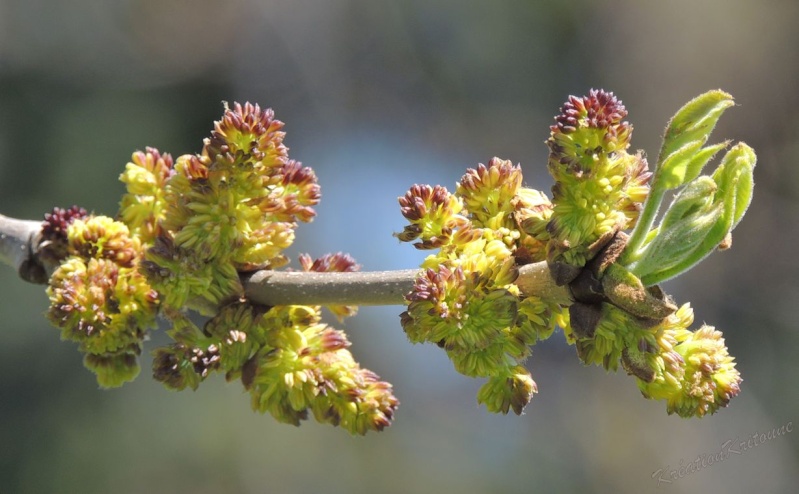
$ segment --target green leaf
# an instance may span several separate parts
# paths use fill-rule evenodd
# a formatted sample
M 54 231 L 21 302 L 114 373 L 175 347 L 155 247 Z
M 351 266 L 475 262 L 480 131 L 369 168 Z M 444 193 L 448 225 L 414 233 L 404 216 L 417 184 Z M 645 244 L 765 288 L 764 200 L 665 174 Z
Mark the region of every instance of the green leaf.
M 713 90 L 705 93 L 695 98 L 682 107 L 672 118 L 667 126 L 660 155 L 661 161 L 680 148 L 691 142 L 706 140 L 714 128 L 722 113 L 734 103 L 731 95 L 720 90 Z
M 691 160 L 700 150 L 708 138 L 705 138 L 689 142 L 663 158 L 662 162 L 657 165 L 657 186 L 661 187 L 665 190 L 674 189 L 686 182 L 686 178 L 688 174 L 688 169 L 687 165 Z
M 646 285 L 658 283 L 687 271 L 715 250 L 722 241 L 740 221 L 751 202 L 753 191 L 753 172 L 757 156 L 747 144 L 739 143 L 727 152 L 712 177 L 702 176 L 688 184 L 675 199 L 660 225 L 658 234 L 644 249 L 643 254 L 630 270 Z
M 666 190 L 678 187 L 697 177 L 706 163 L 719 151 L 727 146 L 726 142 L 703 148 L 722 113 L 734 104 L 731 95 L 718 90 L 705 93 L 694 99 L 681 108 L 670 121 L 667 127 L 656 170 L 656 176 L 653 186 Z
M 712 205 L 715 194 L 718 189 L 716 182 L 710 176 L 703 176 L 695 179 L 686 185 L 675 197 L 665 214 L 659 226 L 659 230 L 667 230 L 690 215 L 695 213 L 700 210 L 706 210 Z
M 621 260 L 624 264 L 631 264 L 640 259 L 642 248 L 649 236 L 661 203 L 667 191 L 677 188 L 697 178 L 704 167 L 714 155 L 727 146 L 727 142 L 704 147 L 711 133 L 723 112 L 734 104 L 732 96 L 720 90 L 713 90 L 705 93 L 690 101 L 679 110 L 668 123 L 648 196 Z
M 717 227 L 723 211 L 723 204 L 714 200 L 717 186 L 713 179 L 707 176 L 702 176 L 689 183 L 674 199 L 658 229 L 658 234 L 643 249 L 640 257 L 631 268 L 632 272 L 641 278 L 647 284 L 651 278 L 685 263 L 687 259 L 703 258 L 708 253 L 699 253 L 707 238 Z
M 733 228 L 739 223 L 751 202 L 754 184 L 753 179 L 753 171 L 757 160 L 754 150 L 744 143 L 738 143 L 726 153 L 721 163 L 714 173 L 713 178 L 719 188 L 718 194 L 727 197 L 735 197 L 735 202 L 732 221 Z
M 728 146 L 729 141 L 724 142 L 710 146 L 702 147 L 706 141 L 706 137 L 699 140 L 690 142 L 667 156 L 660 166 L 661 174 L 659 185 L 666 189 L 674 189 L 697 178 L 706 164 L 721 150 Z
M 728 221 L 729 215 L 727 214 L 734 205 L 727 203 L 716 203 L 724 209 L 718 207 L 713 209 L 703 220 L 696 223 L 697 230 L 691 235 L 673 235 L 668 238 L 675 247 L 680 241 L 689 243 L 695 248 L 683 252 L 681 256 L 676 258 L 676 262 L 669 265 L 665 263 L 653 271 L 641 276 L 642 282 L 647 286 L 653 285 L 675 277 L 687 271 L 700 262 L 714 251 L 732 227 Z

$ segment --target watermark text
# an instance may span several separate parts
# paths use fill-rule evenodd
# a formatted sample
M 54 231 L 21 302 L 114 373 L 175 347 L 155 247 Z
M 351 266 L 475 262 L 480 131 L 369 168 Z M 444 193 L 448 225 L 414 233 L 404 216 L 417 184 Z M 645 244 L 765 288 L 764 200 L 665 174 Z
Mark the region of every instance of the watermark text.
M 716 450 L 698 455 L 694 460 L 687 462 L 681 458 L 675 468 L 669 465 L 653 472 L 651 477 L 657 481 L 658 485 L 670 484 L 696 472 L 722 462 L 735 455 L 743 455 L 749 451 L 777 438 L 793 432 L 794 427 L 792 421 L 765 432 L 756 432 L 740 441 L 738 438 L 725 440 Z

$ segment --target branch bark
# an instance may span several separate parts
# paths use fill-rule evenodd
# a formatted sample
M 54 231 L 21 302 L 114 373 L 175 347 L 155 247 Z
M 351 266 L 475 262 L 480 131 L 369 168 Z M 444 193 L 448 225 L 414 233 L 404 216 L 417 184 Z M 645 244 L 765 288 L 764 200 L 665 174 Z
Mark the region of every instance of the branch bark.
M 296 304 L 319 305 L 333 304 L 350 305 L 405 305 L 404 296 L 412 290 L 415 278 L 420 273 L 418 269 L 391 271 L 326 273 L 273 271 L 260 271 L 242 278 L 246 296 L 251 300 L 269 305 L 283 305 Z M 522 293 L 528 296 L 533 295 L 565 305 L 570 305 L 572 301 L 568 288 L 563 286 L 557 286 L 550 275 L 546 261 L 520 267 L 516 282 Z
M 268 305 L 289 305 L 293 304 L 314 305 L 403 305 L 404 296 L 411 291 L 418 269 L 364 272 L 313 272 L 259 271 L 242 278 L 246 296 L 251 300 Z
M 269 305 L 405 305 L 404 296 L 412 290 L 419 269 L 390 271 L 328 273 L 277 271 L 265 270 L 241 275 L 246 297 L 254 302 Z M 23 280 L 44 285 L 57 266 L 39 254 L 42 222 L 15 219 L 0 215 L 0 261 L 15 269 Z M 539 262 L 520 267 L 516 283 L 525 296 L 535 296 L 565 305 L 573 303 L 568 287 L 555 285 L 546 262 Z
M 41 284 L 47 283 L 49 276 L 56 266 L 47 266 L 37 254 L 42 225 L 41 221 L 21 220 L 8 217 L 0 214 L 0 262 L 8 265 L 15 269 L 19 276 L 24 280 L 32 283 Z

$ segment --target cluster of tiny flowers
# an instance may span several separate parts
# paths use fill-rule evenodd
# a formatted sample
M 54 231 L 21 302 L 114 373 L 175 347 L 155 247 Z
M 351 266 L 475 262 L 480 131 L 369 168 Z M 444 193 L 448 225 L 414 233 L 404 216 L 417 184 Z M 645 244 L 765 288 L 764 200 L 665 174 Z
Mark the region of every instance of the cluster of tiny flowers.
M 550 148 L 549 169 L 556 181 L 553 191 L 553 210 L 547 228 L 551 236 L 548 246 L 548 262 L 558 284 L 570 283 L 585 270 L 593 273 L 605 292 L 597 299 L 580 300 L 579 293 L 572 290 L 578 299 L 570 308 L 571 324 L 563 326 L 567 341 L 574 344 L 581 361 L 615 371 L 620 365 L 635 378 L 645 397 L 667 401 L 667 411 L 686 417 L 713 413 L 738 394 L 741 378 L 719 332 L 707 325 L 694 332 L 688 329 L 693 321 L 693 312 L 687 304 L 678 309 L 657 287 L 645 288 L 639 279 L 619 265 L 608 266 L 621 252 L 609 253 L 615 243 L 625 235 L 617 233 L 633 226 L 648 192 L 649 173 L 644 158 L 626 153 L 632 128 L 623 120 L 627 111 L 611 92 L 593 91 L 584 98 L 571 97 L 561 110 L 547 142 Z
M 281 252 L 292 244 L 297 223 L 312 221 L 321 194 L 312 170 L 289 158 L 281 122 L 257 105 L 232 105 L 214 127 L 200 154 L 174 158 L 153 148 L 134 153 L 120 179 L 128 188 L 120 203 L 119 222 L 103 216 L 91 216 L 78 207 L 49 213 L 43 226 L 41 249 L 61 264 L 50 279 L 50 320 L 62 330 L 62 338 L 78 342 L 86 366 L 95 372 L 101 387 L 116 387 L 138 376 L 142 341 L 160 313 L 173 325 L 168 332 L 174 343 L 154 350 L 153 375 L 169 389 L 195 389 L 213 372 L 223 372 L 228 380 L 240 379 L 251 395 L 253 408 L 295 426 L 311 414 L 320 422 L 338 425 L 356 435 L 389 426 L 399 402 L 392 394 L 392 386 L 353 360 L 345 334 L 321 322 L 320 307 L 255 305 L 244 298 L 240 278 L 242 272 L 280 267 L 288 262 Z M 300 254 L 299 261 L 303 271 L 328 272 L 354 271 L 360 268 L 350 256 L 339 252 L 316 259 Z M 333 305 L 327 307 L 339 320 L 357 313 L 357 306 Z M 189 318 L 185 309 L 193 309 L 211 317 L 200 330 Z
M 535 297 L 521 297 L 517 286 L 513 284 L 519 265 L 544 260 L 548 235 L 545 226 L 553 208 L 543 193 L 522 187 L 522 170 L 508 161 L 494 158 L 489 163 L 467 171 L 458 184 L 455 193 L 449 193 L 446 188 L 415 185 L 399 200 L 402 213 L 410 223 L 398 236 L 402 241 L 413 241 L 418 249 L 440 249 L 425 260 L 412 292 L 407 295 L 408 309 L 401 316 L 403 327 L 412 343 L 431 342 L 445 349 L 457 371 L 468 376 L 489 378 L 478 393 L 478 401 L 494 412 L 520 414 L 537 390 L 536 384 L 521 363 L 530 353 L 530 346 L 550 336 L 562 311 L 560 307 Z
M 393 395 L 391 385 L 380 380 L 376 374 L 358 366 L 348 349 L 350 344 L 344 333 L 321 322 L 319 307 L 297 306 L 264 307 L 245 302 L 237 302 L 225 306 L 200 329 L 184 317 L 174 316 L 175 325 L 170 333 L 176 342 L 155 352 L 154 377 L 170 389 L 195 388 L 213 372 L 224 372 L 228 381 L 239 379 L 250 394 L 253 409 L 263 413 L 268 412 L 279 421 L 296 425 L 309 416 L 309 410 L 317 421 L 339 426 L 353 434 L 364 434 L 371 430 L 381 430 L 390 424 L 399 402 Z
M 313 171 L 288 157 L 288 149 L 283 143 L 283 123 L 275 119 L 272 111 L 248 103 L 227 108 L 221 120 L 216 123 L 200 154 L 179 156 L 176 160 L 151 148 L 134 154 L 121 178 L 129 190 L 122 201 L 120 214 L 148 245 L 142 268 L 153 286 L 165 296 L 163 302 L 167 307 L 176 308 L 187 306 L 203 311 L 241 295 L 239 272 L 282 266 L 288 262 L 281 252 L 292 244 L 297 221 L 310 222 L 315 214 L 313 206 L 319 202 L 320 192 Z
M 549 337 L 556 326 L 562 327 L 568 343 L 575 345 L 579 359 L 615 372 L 620 366 L 636 378 L 644 397 L 667 401 L 667 411 L 685 417 L 712 414 L 739 393 L 740 376 L 719 332 L 707 325 L 690 332 L 693 314 L 688 303 L 679 309 L 657 286 L 647 286 L 619 261 L 629 238 L 623 231 L 634 227 L 649 193 L 650 171 L 641 153 L 628 154 L 632 127 L 624 121 L 627 111 L 613 93 L 593 89 L 587 96 L 568 98 L 550 131 L 548 168 L 555 180 L 552 202 L 540 191 L 523 187 L 520 168 L 498 158 L 465 174 L 452 195 L 442 186 L 415 185 L 398 201 L 409 225 L 397 236 L 421 249 L 441 249 L 424 261 L 401 321 L 411 342 L 433 342 L 446 350 L 459 373 L 489 378 L 477 396 L 492 411 L 519 413 L 538 389 L 521 363 L 537 340 Z M 572 299 L 568 309 L 521 293 L 514 282 L 519 266 L 545 260 L 556 285 L 568 285 Z
M 77 206 L 73 206 L 67 209 L 56 207 L 50 212 L 45 214 L 41 232 L 42 240 L 40 247 L 45 255 L 49 258 L 58 261 L 65 258 L 69 255 L 68 245 L 67 230 L 69 226 L 74 220 L 89 217 L 88 211 L 83 208 Z
M 729 355 L 721 333 L 711 326 L 704 325 L 694 332 L 687 329 L 693 321 L 693 311 L 686 303 L 679 310 L 645 333 L 636 346 L 628 347 L 622 357 L 622 362 L 627 372 L 636 377 L 639 388 L 646 398 L 666 401 L 668 414 L 675 413 L 683 417 L 701 416 L 714 413 L 739 393 L 742 380 L 734 362 L 734 358 Z
M 583 362 L 615 371 L 620 366 L 635 378 L 644 397 L 667 401 L 667 411 L 684 417 L 712 414 L 738 394 L 741 378 L 719 332 L 709 325 L 690 332 L 693 314 L 688 303 L 680 308 L 654 284 L 675 274 L 668 269 L 688 269 L 709 248 L 715 249 L 745 212 L 751 198 L 754 151 L 742 144 L 733 148 L 712 177 L 699 177 L 681 191 L 659 227 L 647 232 L 659 201 L 650 200 L 638 221 L 652 175 L 642 154 L 628 154 L 632 126 L 624 121 L 627 111 L 613 93 L 592 90 L 586 97 L 569 97 L 550 130 L 548 168 L 555 180 L 551 201 L 543 192 L 523 186 L 521 167 L 498 157 L 467 171 L 452 194 L 442 186 L 415 185 L 398 201 L 408 224 L 396 237 L 421 249 L 438 251 L 424 260 L 401 316 L 402 327 L 412 343 L 432 342 L 446 351 L 458 373 L 486 379 L 476 398 L 492 412 L 521 414 L 538 388 L 523 363 L 538 340 L 548 339 L 559 325 Z M 170 389 L 196 389 L 210 374 L 223 372 L 227 380 L 240 380 L 251 397 L 253 409 L 294 425 L 311 416 L 359 435 L 388 426 L 398 405 L 390 384 L 355 363 L 345 334 L 321 322 L 321 306 L 261 306 L 246 299 L 241 282 L 242 273 L 285 266 L 297 223 L 312 221 L 320 195 L 314 171 L 289 158 L 281 123 L 270 110 L 249 104 L 228 106 L 199 153 L 174 158 L 153 148 L 134 153 L 120 179 L 127 187 L 117 219 L 91 215 L 81 208 L 55 209 L 45 217 L 39 246 L 42 256 L 60 263 L 49 281 L 49 318 L 61 331 L 62 338 L 76 342 L 101 387 L 116 387 L 138 376 L 142 344 L 159 313 L 173 324 L 168 334 L 175 342 L 154 351 L 153 376 Z M 677 149 L 665 168 L 659 158 L 651 196 L 663 198 L 662 176 L 676 183 L 697 176 L 705 162 L 727 143 L 707 147 L 691 158 L 692 146 L 703 146 L 705 124 L 691 121 L 697 99 L 681 112 L 671 136 L 673 148 L 688 138 L 699 143 Z M 519 270 L 532 263 L 546 264 L 557 286 L 568 285 L 570 300 L 548 300 L 520 291 Z M 339 252 L 315 259 L 303 254 L 298 259 L 303 271 L 340 272 L 360 269 L 352 258 Z M 694 232 L 698 255 L 680 258 L 678 227 Z M 710 189 L 721 191 L 706 216 L 693 215 Z M 357 313 L 356 306 L 325 305 L 339 320 Z M 200 328 L 187 316 L 187 308 L 211 318 Z M 732 100 L 726 93 L 711 92 L 709 98 L 721 98 L 715 118 Z M 622 232 L 639 224 L 630 237 Z
M 575 344 L 578 355 L 585 364 L 592 364 L 599 365 L 610 371 L 616 371 L 626 350 L 630 348 L 637 348 L 642 340 L 646 340 L 651 334 L 636 318 L 625 311 L 609 303 L 602 303 L 598 305 L 599 311 L 597 323 L 592 332 L 581 334 L 570 325 L 563 329 L 568 342 Z M 576 318 L 572 316 L 572 322 L 577 323 Z
M 271 414 L 280 421 L 297 424 L 311 412 L 318 421 L 340 425 L 352 433 L 380 430 L 389 424 L 398 403 L 387 384 L 370 371 L 360 368 L 347 349 L 349 344 L 344 333 L 320 323 L 319 307 L 287 306 L 259 307 L 242 300 L 241 272 L 277 268 L 289 262 L 281 252 L 292 244 L 297 223 L 312 221 L 321 194 L 312 170 L 289 158 L 281 122 L 275 119 L 271 110 L 262 110 L 259 106 L 235 104 L 227 109 L 198 155 L 183 155 L 175 160 L 152 149 L 134 155 L 122 177 L 128 188 L 120 213 L 142 237 L 150 240 L 140 269 L 162 296 L 162 310 L 174 326 L 169 332 L 175 343 L 155 351 L 154 377 L 170 389 L 194 389 L 214 371 L 224 372 L 228 380 L 240 379 L 252 396 L 253 409 Z M 304 271 L 352 271 L 359 268 L 353 259 L 345 254 L 333 254 L 314 260 L 304 254 L 298 259 Z M 188 307 L 212 316 L 201 331 L 181 311 Z M 355 306 L 329 306 L 338 319 L 357 313 Z
M 84 356 L 84 365 L 94 372 L 101 387 L 116 387 L 135 378 L 140 370 L 138 359 L 147 330 L 154 326 L 158 307 L 158 295 L 136 269 L 136 264 L 142 253 L 142 247 L 137 237 L 131 235 L 125 224 L 103 216 L 89 216 L 82 210 L 74 208 L 68 211 L 56 210 L 46 217 L 44 231 L 51 245 L 58 245 L 57 250 L 65 249 L 66 256 L 51 277 L 47 291 L 50 301 L 48 319 L 61 330 L 62 339 L 76 342 Z
M 127 192 L 123 197 L 120 204 L 120 219 L 128 225 L 132 233 L 137 235 L 144 244 L 152 244 L 155 238 L 158 224 L 165 219 L 167 202 L 165 198 L 167 181 L 174 175 L 173 160 L 171 155 L 167 153 L 162 154 L 155 148 L 147 147 L 145 151 L 137 151 L 132 156 L 132 161 L 127 164 L 125 170 L 120 177 L 121 181 L 126 184 Z
M 586 97 L 571 96 L 561 109 L 547 143 L 549 149 L 548 168 L 555 181 L 552 191 L 554 208 L 548 227 L 551 237 L 548 247 L 548 259 L 559 284 L 566 284 L 576 276 L 580 268 L 598 252 L 609 238 L 618 231 L 632 227 L 648 193 L 648 182 L 651 176 L 645 158 L 640 154 L 627 153 L 632 131 L 630 124 L 622 119 L 628 115 L 625 107 L 612 93 L 601 90 L 591 90 Z

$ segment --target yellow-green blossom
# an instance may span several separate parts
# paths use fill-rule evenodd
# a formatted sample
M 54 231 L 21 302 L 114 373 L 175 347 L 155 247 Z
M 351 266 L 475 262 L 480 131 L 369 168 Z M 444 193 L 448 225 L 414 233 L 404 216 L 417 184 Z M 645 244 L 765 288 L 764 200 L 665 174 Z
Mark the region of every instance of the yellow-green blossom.
M 223 306 L 200 330 L 182 314 L 172 314 L 174 327 L 169 331 L 176 343 L 156 350 L 153 365 L 155 378 L 171 389 L 195 388 L 213 372 L 224 372 L 227 380 L 239 379 L 250 393 L 253 409 L 273 415 L 279 421 L 298 425 L 311 414 L 320 422 L 338 425 L 354 434 L 363 434 L 370 430 L 380 430 L 389 425 L 399 403 L 392 393 L 391 385 L 379 380 L 377 375 L 357 365 L 348 349 L 350 345 L 345 334 L 322 323 L 318 308 L 302 306 L 264 307 L 245 302 L 236 302 Z
M 166 207 L 165 196 L 165 188 L 167 180 L 174 174 L 172 156 L 166 153 L 162 155 L 157 149 L 148 147 L 144 152 L 138 151 L 132 155 L 132 160 L 126 166 L 125 171 L 120 175 L 120 180 L 126 184 L 127 192 L 123 197 L 120 203 L 120 218 L 143 243 L 148 244 L 153 241 L 158 223 L 164 219 Z
M 608 303 L 602 303 L 600 311 L 600 318 L 592 337 L 576 339 L 576 346 L 578 354 L 584 363 L 600 365 L 609 370 L 617 370 L 624 349 L 633 346 L 637 346 L 639 341 L 648 337 L 651 333 L 632 315 Z
M 297 221 L 311 221 L 315 214 L 313 206 L 319 202 L 320 194 L 314 171 L 288 158 L 288 149 L 283 143 L 283 123 L 275 119 L 272 110 L 263 110 L 257 105 L 235 105 L 226 108 L 200 154 L 179 156 L 172 172 L 161 186 L 165 207 L 158 219 L 157 230 L 147 254 L 143 270 L 159 290 L 165 292 L 164 304 L 177 310 L 188 302 L 196 309 L 204 305 L 212 306 L 241 296 L 242 292 L 238 277 L 240 272 L 279 267 L 289 262 L 282 252 L 292 244 Z
M 168 233 L 163 233 L 155 238 L 155 243 L 145 252 L 145 259 L 140 262 L 140 271 L 146 275 L 149 282 L 162 296 L 162 302 L 166 308 L 180 309 L 186 306 L 210 315 L 221 302 L 236 298 L 242 291 L 239 275 L 232 263 L 218 264 L 210 263 L 191 249 L 184 249 L 177 246 Z
M 687 304 L 656 328 L 654 344 L 650 343 L 643 355 L 643 361 L 650 374 L 636 380 L 645 397 L 666 401 L 668 414 L 675 413 L 683 417 L 701 416 L 714 413 L 721 407 L 725 407 L 740 391 L 741 377 L 725 345 L 722 333 L 711 326 L 704 325 L 694 332 L 687 329 L 693 320 L 693 313 Z
M 468 220 L 460 214 L 463 208 L 462 202 L 454 195 L 450 194 L 445 187 L 437 186 L 433 187 L 426 185 L 414 185 L 399 201 L 402 214 L 410 223 L 402 232 L 396 235 L 400 240 L 408 242 L 418 239 L 413 245 L 418 249 L 434 249 L 448 244 L 454 232 L 469 225 Z
M 362 434 L 369 430 L 380 430 L 389 424 L 399 403 L 392 395 L 390 384 L 379 381 L 375 374 L 357 365 L 347 347 L 351 346 L 344 333 L 319 322 L 319 314 L 309 307 L 273 307 L 253 323 L 264 339 L 263 345 L 245 365 L 242 380 L 251 393 L 253 408 L 262 412 L 270 412 L 277 420 L 297 424 L 311 411 L 318 421 L 339 425 L 352 433 Z
M 112 353 L 140 343 L 147 328 L 154 325 L 157 295 L 146 283 L 143 277 L 130 268 L 122 268 L 110 261 L 103 259 L 92 259 L 85 261 L 78 257 L 72 257 L 61 265 L 52 276 L 48 290 L 51 305 L 48 314 L 49 320 L 62 330 L 62 338 L 79 343 L 81 351 L 95 354 Z
M 530 353 L 530 346 L 552 334 L 561 308 L 534 297 L 523 298 L 514 282 L 519 265 L 543 260 L 549 236 L 546 227 L 552 208 L 545 194 L 522 187 L 521 168 L 507 161 L 494 157 L 489 163 L 467 171 L 457 186 L 455 194 L 449 194 L 444 187 L 415 186 L 399 201 L 403 214 L 411 223 L 398 237 L 405 242 L 420 238 L 416 248 L 440 248 L 439 252 L 426 258 L 422 264 L 423 269 L 408 297 L 408 310 L 401 315 L 403 327 L 412 343 L 431 342 L 445 349 L 457 371 L 469 376 L 490 378 L 478 397 L 491 411 L 505 413 L 512 409 L 519 414 L 532 396 L 535 384 L 520 364 Z
M 494 157 L 490 160 L 488 166 L 481 164 L 475 169 L 469 169 L 458 183 L 457 193 L 462 199 L 470 215 L 470 219 L 477 228 L 487 226 L 491 228 L 510 227 L 514 226 L 510 215 L 514 209 L 512 203 L 522 183 L 522 175 L 520 166 L 513 166 L 512 162 Z
M 85 366 L 97 374 L 98 383 L 103 387 L 115 387 L 135 378 L 139 371 L 137 357 L 148 329 L 154 326 L 158 305 L 158 295 L 135 268 L 141 252 L 141 245 L 138 238 L 130 235 L 126 226 L 109 218 L 100 216 L 72 220 L 66 231 L 68 257 L 52 275 L 47 291 L 50 301 L 48 316 L 52 323 L 61 329 L 62 338 L 78 342 L 80 351 L 86 354 Z
M 130 234 L 128 227 L 122 223 L 105 216 L 91 216 L 84 219 L 77 219 L 70 224 L 67 230 L 68 245 L 69 253 L 84 259 L 107 259 L 122 267 L 132 267 L 141 253 L 142 247 L 138 237 Z
M 627 115 L 625 107 L 612 93 L 592 90 L 589 95 L 581 98 L 572 96 L 562 108 L 547 142 L 550 149 L 548 168 L 556 182 L 552 190 L 554 207 L 548 229 L 551 236 L 548 259 L 552 265 L 558 263 L 580 268 L 598 252 L 602 245 L 596 242 L 615 232 L 632 226 L 647 192 L 647 183 L 651 175 L 642 154 L 627 154 L 632 127 L 622 119 Z M 569 270 L 558 276 L 558 283 L 567 284 L 580 271 Z
M 493 376 L 481 387 L 478 393 L 478 402 L 485 405 L 490 412 L 507 414 L 511 408 L 518 415 L 522 414 L 523 409 L 537 392 L 537 385 L 524 367 L 516 366 L 499 375 Z
M 551 216 L 553 207 L 549 199 L 543 192 L 533 189 L 523 187 L 518 189 L 514 202 L 514 218 L 520 235 L 514 255 L 521 265 L 546 260 L 546 250 L 550 237 L 547 227 Z

